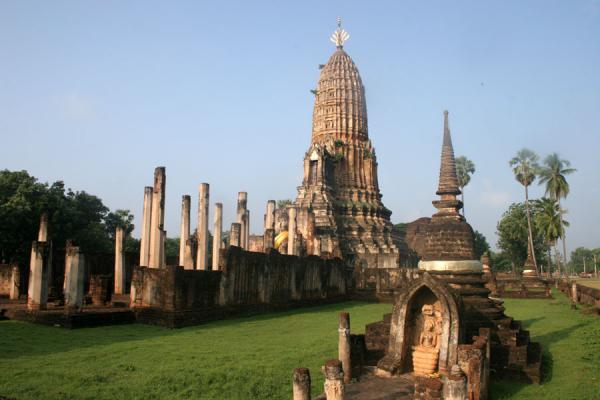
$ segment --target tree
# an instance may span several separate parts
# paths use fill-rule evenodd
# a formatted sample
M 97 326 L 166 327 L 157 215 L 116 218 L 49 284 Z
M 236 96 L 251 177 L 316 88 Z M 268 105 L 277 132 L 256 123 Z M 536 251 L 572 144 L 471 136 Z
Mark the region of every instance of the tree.
M 579 247 L 571 252 L 570 260 L 571 266 L 571 270 L 575 273 L 584 272 L 584 262 L 587 272 L 593 271 L 594 254 L 593 250 L 588 249 L 583 247 Z
M 513 172 L 517 181 L 524 186 L 525 192 L 525 206 L 527 219 L 528 235 L 528 244 L 532 251 L 531 252 L 535 269 L 539 273 L 533 244 L 533 238 L 531 217 L 531 213 L 529 203 L 529 199 L 528 188 L 535 180 L 539 170 L 538 159 L 539 159 L 538 155 L 529 149 L 523 148 L 509 161 L 509 165 L 513 168 Z
M 481 233 L 475 230 L 474 233 L 474 245 L 475 255 L 476 259 L 480 259 L 484 253 L 489 251 L 490 247 L 485 236 Z
M 66 188 L 62 181 L 57 181 L 51 184 L 38 182 L 36 178 L 23 171 L 1 170 L 0 175 L 0 233 L 0 261 L 9 262 L 16 262 L 22 265 L 28 262 L 32 241 L 36 239 L 41 214 L 45 212 L 48 216 L 48 236 L 56 248 L 62 248 L 70 239 L 85 252 L 112 252 L 114 247 L 111 235 L 114 234 L 114 227 L 109 228 L 107 224 L 111 224 L 114 218 L 109 216 L 109 210 L 103 203 L 101 199 L 84 191 L 76 192 Z M 132 216 L 118 211 L 114 214 L 125 216 L 125 220 L 131 222 Z
M 285 208 L 289 205 L 292 205 L 293 203 L 291 199 L 280 199 L 282 200 L 277 200 L 277 209 L 281 209 Z
M 134 216 L 130 212 L 130 210 L 117 209 L 113 212 L 109 212 L 105 218 L 105 223 L 108 235 L 113 238 L 117 227 L 123 228 L 125 237 L 129 236 L 135 227 L 133 223 Z
M 491 268 L 496 272 L 505 271 L 510 272 L 513 264 L 510 257 L 507 253 L 502 251 L 500 252 L 494 252 L 490 251 L 490 260 Z
M 464 156 L 456 157 L 455 163 L 457 176 L 459 186 L 461 190 L 461 199 L 463 203 L 463 216 L 465 215 L 464 196 L 464 188 L 470 182 L 471 176 L 475 171 L 475 166 L 473 162 Z
M 562 216 L 563 212 L 561 206 L 561 198 L 566 198 L 569 193 L 569 185 L 565 176 L 574 172 L 576 172 L 576 169 L 570 167 L 570 162 L 567 160 L 562 160 L 557 153 L 553 153 L 544 158 L 544 167 L 540 172 L 540 184 L 545 184 L 546 195 L 550 196 L 550 198 L 556 200 L 558 203 L 562 221 Z M 562 237 L 564 264 L 565 266 L 567 265 L 565 225 L 561 224 L 561 239 Z
M 517 273 L 517 266 L 522 266 L 527 258 L 528 234 L 528 230 L 526 208 L 524 203 L 512 203 L 507 211 L 505 211 L 497 225 L 497 230 L 498 240 L 497 245 L 507 256 L 511 261 L 513 273 Z M 533 241 L 533 252 L 537 258 L 543 260 L 542 256 L 546 249 L 544 240 L 537 230 L 534 230 Z
M 534 205 L 535 223 L 537 229 L 540 233 L 546 243 L 548 251 L 548 262 L 550 267 L 551 253 L 551 248 L 555 249 L 556 270 L 560 272 L 560 259 L 556 245 L 558 238 L 560 238 L 562 233 L 562 224 L 568 226 L 568 222 L 562 221 L 560 208 L 558 202 L 555 200 L 544 197 L 544 198 L 535 201 Z

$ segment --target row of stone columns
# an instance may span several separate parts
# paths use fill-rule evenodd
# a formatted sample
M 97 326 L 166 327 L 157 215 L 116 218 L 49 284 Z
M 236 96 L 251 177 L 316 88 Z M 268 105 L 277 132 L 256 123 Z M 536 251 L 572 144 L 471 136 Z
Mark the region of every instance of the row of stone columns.
M 220 252 L 222 240 L 222 203 L 215 203 L 213 226 L 212 264 L 209 267 L 208 248 L 208 240 L 209 234 L 208 227 L 209 211 L 210 187 L 208 183 L 202 183 L 199 187 L 199 193 L 196 236 L 195 241 L 190 234 L 190 212 L 191 197 L 187 195 L 182 196 L 179 259 L 179 264 L 186 269 L 194 269 L 194 262 L 193 257 L 195 245 L 196 249 L 196 262 L 195 269 L 200 270 L 218 270 L 220 261 Z
M 145 187 L 144 196 L 144 204 L 142 222 L 142 233 L 140 245 L 140 265 L 155 268 L 163 268 L 166 264 L 165 244 L 166 236 L 166 232 L 164 229 L 164 219 L 166 176 L 165 167 L 156 167 L 154 174 L 154 187 Z
M 29 310 L 43 310 L 47 308 L 47 303 L 49 284 L 51 277 L 51 247 L 48 238 L 48 218 L 46 213 L 41 215 L 37 241 L 33 241 L 30 262 L 30 272 L 29 276 L 27 306 Z M 74 246 L 67 242 L 65 257 L 65 275 L 63 288 L 65 299 L 65 308 L 68 312 L 81 310 L 83 303 L 84 277 L 85 269 L 84 258 L 78 247 Z M 14 294 L 11 288 L 11 298 L 18 298 L 18 288 L 14 287 Z M 120 229 L 120 240 L 122 249 L 122 229 Z M 13 271 L 13 280 L 18 279 Z

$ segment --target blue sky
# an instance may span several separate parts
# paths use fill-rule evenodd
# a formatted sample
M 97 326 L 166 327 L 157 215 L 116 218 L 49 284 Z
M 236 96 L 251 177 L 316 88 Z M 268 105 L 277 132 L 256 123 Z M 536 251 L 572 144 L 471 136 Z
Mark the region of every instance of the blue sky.
M 564 205 L 569 211 L 568 247 L 599 247 L 600 196 L 600 0 L 556 1 L 303 1 L 299 2 L 103 1 L 4 1 L 0 2 L 0 134 L 2 149 L 0 168 L 25 169 L 43 181 L 65 180 L 66 186 L 99 195 L 109 207 L 130 209 L 140 221 L 144 186 L 151 185 L 154 166 L 167 167 L 166 228 L 170 237 L 178 235 L 180 195 L 191 193 L 194 213 L 199 182 L 210 182 L 211 202 L 223 202 L 226 227 L 233 219 L 237 191 L 248 190 L 253 232 L 260 232 L 267 199 L 294 198 L 302 176 L 302 158 L 310 142 L 313 90 L 319 75 L 318 65 L 326 62 L 335 47 L 328 40 L 339 15 L 351 36 L 345 47 L 358 66 L 366 88 L 370 134 L 378 155 L 380 188 L 395 223 L 433 214 L 442 135 L 442 111 L 448 109 L 456 154 L 474 160 L 477 170 L 464 194 L 468 221 L 494 245 L 496 221 L 511 202 L 523 200 L 523 189 L 514 179 L 507 162 L 522 146 L 535 150 L 542 157 L 555 150 L 579 171 L 570 177 L 571 194 Z M 531 190 L 534 199 L 544 193 L 536 184 Z

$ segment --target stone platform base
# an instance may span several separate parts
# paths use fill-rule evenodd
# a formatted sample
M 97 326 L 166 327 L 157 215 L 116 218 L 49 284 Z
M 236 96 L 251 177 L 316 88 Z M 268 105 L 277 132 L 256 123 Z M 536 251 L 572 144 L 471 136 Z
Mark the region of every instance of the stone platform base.
M 345 386 L 345 400 L 406 400 L 413 399 L 415 382 L 414 378 L 412 374 L 406 374 L 404 375 L 396 376 L 389 378 L 385 378 L 369 375 L 364 376 L 357 382 L 349 384 Z M 316 397 L 315 400 L 326 400 L 325 394 Z
M 352 296 L 338 296 L 340 297 L 297 301 L 285 303 L 257 304 L 253 304 L 234 306 L 215 306 L 186 310 L 167 310 L 151 307 L 142 307 L 134 308 L 135 316 L 137 322 L 146 324 L 155 325 L 171 328 L 178 328 L 202 324 L 213 321 L 236 317 L 241 317 L 252 316 L 272 312 L 279 312 L 292 310 L 298 308 L 303 308 L 337 303 L 351 300 Z
M 36 311 L 31 311 L 21 308 L 16 308 L 5 310 L 4 316 L 9 319 L 70 329 L 103 326 L 110 325 L 135 323 L 135 314 L 128 309 L 120 308 L 107 308 L 100 308 L 86 309 L 82 312 L 67 314 L 59 308 L 55 308 L 50 310 Z

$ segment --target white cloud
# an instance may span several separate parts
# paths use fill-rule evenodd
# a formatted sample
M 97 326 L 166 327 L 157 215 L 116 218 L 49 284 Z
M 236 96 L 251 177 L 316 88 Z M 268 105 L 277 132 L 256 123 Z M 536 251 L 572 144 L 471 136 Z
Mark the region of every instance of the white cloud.
M 57 108 L 58 113 L 65 119 L 75 121 L 85 121 L 94 119 L 97 113 L 92 100 L 76 91 L 70 91 L 54 97 L 54 103 Z

